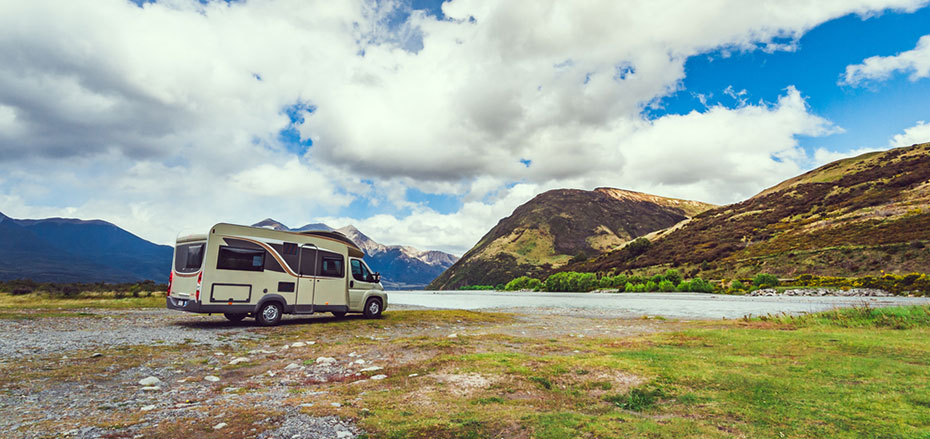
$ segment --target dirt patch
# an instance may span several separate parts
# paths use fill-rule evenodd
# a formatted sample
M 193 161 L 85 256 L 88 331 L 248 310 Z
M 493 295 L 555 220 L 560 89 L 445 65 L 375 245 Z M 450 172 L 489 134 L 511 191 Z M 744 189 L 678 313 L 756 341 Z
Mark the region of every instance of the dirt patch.
M 443 390 L 450 392 L 458 396 L 464 397 L 469 396 L 479 390 L 486 389 L 498 381 L 497 378 L 487 377 L 477 373 L 467 373 L 463 374 L 439 374 L 431 375 L 432 378 L 444 386 Z

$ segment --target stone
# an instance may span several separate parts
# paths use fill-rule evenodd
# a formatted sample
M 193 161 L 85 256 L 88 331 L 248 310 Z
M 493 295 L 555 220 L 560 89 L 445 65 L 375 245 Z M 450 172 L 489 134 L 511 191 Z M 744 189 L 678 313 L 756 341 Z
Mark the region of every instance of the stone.
M 157 407 L 154 405 L 148 405 L 141 407 L 140 411 L 150 411 L 155 409 Z
M 383 367 L 377 366 L 372 366 L 370 367 L 364 368 L 359 371 L 362 372 L 369 372 L 381 370 L 383 369 Z
M 217 356 L 225 356 L 225 354 L 221 352 L 215 352 L 214 355 Z
M 158 391 L 162 389 L 158 386 L 146 386 L 141 388 L 141 390 L 146 391 Z
M 233 365 L 235 365 L 246 362 L 250 361 L 250 359 L 246 357 L 239 357 L 234 359 L 228 364 Z
M 338 408 L 342 406 L 341 403 L 335 402 L 334 402 L 330 404 L 332 407 Z
M 354 364 L 364 364 L 365 362 L 365 360 L 361 359 L 357 359 L 359 360 L 354 361 Z
M 375 375 L 370 377 L 371 380 L 382 380 L 387 378 L 387 375 L 379 374 L 380 375 Z
M 292 370 L 300 368 L 300 367 L 298 364 L 294 363 L 290 363 L 283 369 L 286 370 Z
M 455 333 L 452 333 L 447 336 L 447 338 L 456 338 L 459 336 Z
M 420 375 L 417 373 L 412 373 L 407 376 L 409 377 L 416 377 Z
M 292 344 L 291 343 L 290 347 L 295 348 L 303 347 L 307 345 L 306 344 L 302 342 L 296 342 Z
M 331 357 L 319 357 L 314 361 L 318 364 L 331 364 L 336 362 L 336 359 Z
M 139 385 L 146 386 L 154 386 L 162 383 L 160 379 L 154 376 L 149 376 L 139 381 Z
M 204 377 L 204 380 L 210 382 L 216 382 L 220 381 L 220 378 L 212 375 L 209 375 Z
M 99 352 L 95 352 L 89 357 L 94 358 L 102 357 L 103 355 L 103 354 Z
M 351 432 L 347 431 L 337 431 L 337 438 L 341 439 L 342 438 L 348 438 L 353 436 L 353 434 Z
M 214 431 L 215 430 L 219 430 L 227 426 L 227 425 L 224 421 L 213 426 Z

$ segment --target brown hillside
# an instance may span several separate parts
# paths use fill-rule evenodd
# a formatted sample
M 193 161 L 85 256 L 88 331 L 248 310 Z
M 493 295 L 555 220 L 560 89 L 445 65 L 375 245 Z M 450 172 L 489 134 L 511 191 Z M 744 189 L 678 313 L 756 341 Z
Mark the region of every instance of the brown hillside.
M 705 203 L 665 198 L 642 193 L 610 188 L 599 188 L 593 191 L 563 189 L 544 192 L 516 209 L 512 215 L 503 219 L 457 262 L 431 283 L 428 289 L 452 289 L 467 285 L 495 285 L 523 275 L 538 276 L 564 264 L 576 256 L 590 257 L 612 250 L 635 238 L 657 230 L 672 226 L 696 213 L 714 206 Z
M 920 144 L 833 162 L 768 189 L 745 201 L 703 212 L 685 224 L 656 238 L 648 250 L 637 256 L 625 250 L 615 251 L 588 262 L 573 264 L 562 269 L 582 271 L 653 271 L 670 266 L 685 268 L 686 272 L 712 278 L 744 276 L 763 271 L 785 276 L 807 273 L 848 276 L 880 273 L 882 271 L 926 271 L 930 264 L 930 252 L 925 245 L 930 236 L 930 144 Z

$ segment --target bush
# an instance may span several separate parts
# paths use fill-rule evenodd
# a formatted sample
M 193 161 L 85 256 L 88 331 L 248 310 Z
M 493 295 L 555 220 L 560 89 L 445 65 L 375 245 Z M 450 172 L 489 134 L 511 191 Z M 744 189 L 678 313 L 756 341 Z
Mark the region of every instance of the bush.
M 546 291 L 553 292 L 586 292 L 591 291 L 598 286 L 597 276 L 593 273 L 559 272 L 552 275 L 546 279 L 544 287 Z
M 527 290 L 531 290 L 535 291 L 541 289 L 542 283 L 540 280 L 526 276 L 522 276 L 512 280 L 505 285 L 504 290 L 509 291 Z
M 760 287 L 766 286 L 770 287 L 779 286 L 779 281 L 777 277 L 773 275 L 764 273 L 760 273 L 753 277 L 753 285 Z
M 629 282 L 627 282 L 624 287 L 623 290 L 625 292 L 635 292 L 635 285 Z
M 651 245 L 651 241 L 643 237 L 639 237 L 630 242 L 625 246 L 624 245 L 623 250 L 628 252 L 633 257 L 637 256 L 645 252 Z
M 691 290 L 691 286 L 689 281 L 683 281 L 678 284 L 677 289 L 678 292 L 690 292 Z
M 690 291 L 693 292 L 711 293 L 714 292 L 714 288 L 712 284 L 700 278 L 695 278 L 690 281 Z
M 681 275 L 678 270 L 674 269 L 668 269 L 665 273 L 664 278 L 670 282 L 675 285 L 678 285 L 683 279 Z
M 658 291 L 665 292 L 672 292 L 676 291 L 676 287 L 675 284 L 668 280 L 662 280 L 658 285 Z
M 644 291 L 647 292 L 653 292 L 658 291 L 658 284 L 651 280 L 645 284 Z
M 460 290 L 494 290 L 494 286 L 490 285 L 466 285 L 458 288 Z
M 747 288 L 746 287 L 742 282 L 738 280 L 735 280 L 730 283 L 730 289 L 733 290 L 744 290 Z

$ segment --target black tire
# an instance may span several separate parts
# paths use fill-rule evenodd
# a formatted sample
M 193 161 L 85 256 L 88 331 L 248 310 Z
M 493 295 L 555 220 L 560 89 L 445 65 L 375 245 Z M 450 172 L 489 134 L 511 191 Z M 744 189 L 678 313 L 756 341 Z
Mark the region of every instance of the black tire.
M 225 318 L 232 322 L 238 322 L 242 321 L 246 316 L 247 318 L 247 314 L 225 313 L 224 314 Z
M 364 316 L 367 318 L 380 318 L 383 308 L 381 300 L 377 298 L 371 298 L 366 301 L 364 312 Z
M 347 314 L 344 312 L 339 311 L 335 311 L 331 313 L 333 314 L 333 316 L 337 318 L 341 318 L 345 316 Z
M 283 312 L 281 305 L 276 302 L 269 302 L 261 306 L 255 318 L 258 323 L 263 326 L 276 326 L 281 320 Z

